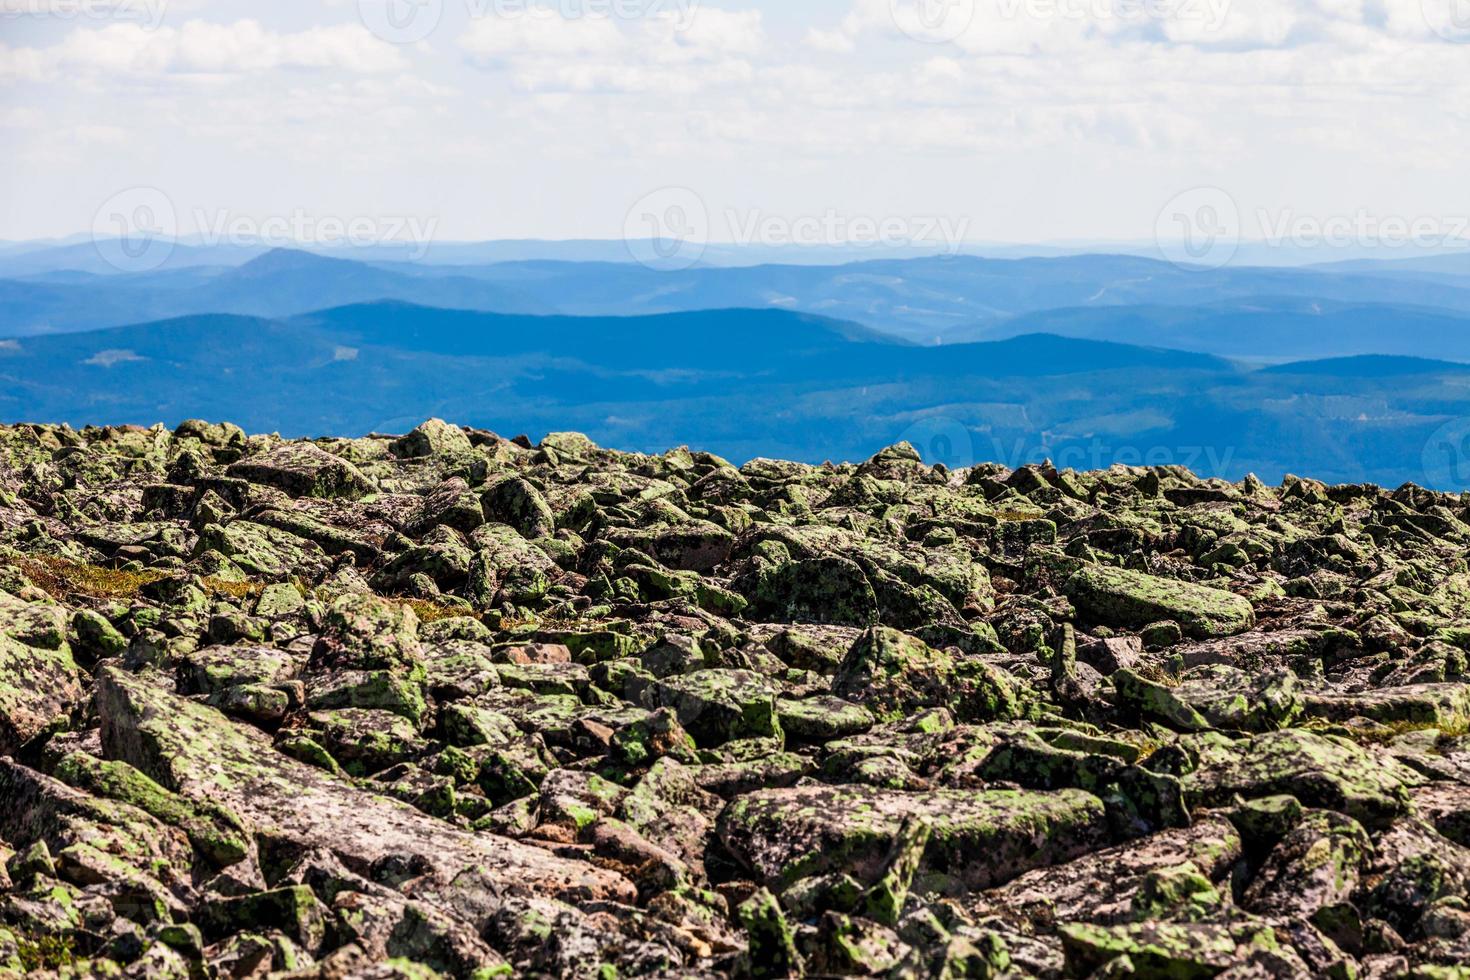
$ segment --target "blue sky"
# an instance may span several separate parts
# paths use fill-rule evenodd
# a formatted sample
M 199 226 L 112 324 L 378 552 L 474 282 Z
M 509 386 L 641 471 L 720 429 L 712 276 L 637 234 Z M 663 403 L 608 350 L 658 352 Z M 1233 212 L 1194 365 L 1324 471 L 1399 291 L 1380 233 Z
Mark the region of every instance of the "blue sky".
M 1444 219 L 1470 213 L 1462 160 L 1470 131 L 1470 0 L 704 0 L 540 0 L 546 9 L 526 10 L 523 0 L 425 0 L 390 23 L 382 6 L 404 0 L 0 0 L 0 150 L 13 169 L 0 189 L 0 239 L 21 239 L 88 231 L 107 201 L 141 186 L 163 194 L 182 233 L 277 218 L 415 220 L 442 239 L 619 237 L 646 196 L 679 187 L 704 207 L 712 239 L 729 239 L 731 226 L 842 229 L 891 221 L 945 219 L 972 241 L 1146 240 L 1171 202 L 1202 187 L 1225 191 L 1249 237 L 1285 216 Z

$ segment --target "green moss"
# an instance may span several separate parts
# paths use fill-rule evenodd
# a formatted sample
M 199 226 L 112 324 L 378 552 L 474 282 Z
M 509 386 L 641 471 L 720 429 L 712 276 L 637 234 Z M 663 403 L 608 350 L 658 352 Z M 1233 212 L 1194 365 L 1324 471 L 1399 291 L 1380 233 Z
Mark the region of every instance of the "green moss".
M 223 866 L 243 860 L 249 851 L 248 841 L 237 817 L 222 807 L 195 803 L 171 792 L 125 762 L 100 760 L 83 753 L 72 753 L 64 758 L 55 769 L 57 777 L 92 794 L 132 805 L 161 821 L 183 830 L 197 849 L 212 861 Z
M 74 967 L 82 960 L 75 946 L 75 938 L 70 935 L 53 935 L 31 936 L 11 933 L 15 941 L 19 963 L 24 973 L 28 975 L 49 971 L 64 971 Z

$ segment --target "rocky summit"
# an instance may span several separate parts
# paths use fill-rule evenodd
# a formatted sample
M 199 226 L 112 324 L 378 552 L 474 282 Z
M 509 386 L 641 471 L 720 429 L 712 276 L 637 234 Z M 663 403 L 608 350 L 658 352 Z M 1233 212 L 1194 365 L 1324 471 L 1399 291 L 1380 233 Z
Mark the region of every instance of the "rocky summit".
M 604 450 L 578 434 L 509 439 L 432 420 L 403 435 L 293 442 L 204 421 L 167 428 L 0 427 L 0 974 L 38 976 L 417 978 L 553 977 L 1236 978 L 1470 978 L 1470 499 L 1413 487 L 1203 480 L 1180 468 L 945 470 L 900 443 L 855 466 L 729 461 L 683 448 L 654 456 Z

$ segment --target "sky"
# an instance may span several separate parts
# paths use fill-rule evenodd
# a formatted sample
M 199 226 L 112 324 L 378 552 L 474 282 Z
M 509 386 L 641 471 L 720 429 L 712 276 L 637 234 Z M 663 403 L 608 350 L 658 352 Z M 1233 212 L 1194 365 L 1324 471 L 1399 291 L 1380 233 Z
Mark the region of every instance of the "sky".
M 0 186 L 0 240 L 85 234 L 127 221 L 215 241 L 258 233 L 393 240 L 600 239 L 690 229 L 716 242 L 824 244 L 861 240 L 1032 242 L 1142 241 L 1176 233 L 1181 243 L 1231 225 L 1249 239 L 1470 241 L 1470 188 L 1463 159 L 1470 142 L 1470 0 L 471 0 L 0 0 L 0 151 L 10 171 Z

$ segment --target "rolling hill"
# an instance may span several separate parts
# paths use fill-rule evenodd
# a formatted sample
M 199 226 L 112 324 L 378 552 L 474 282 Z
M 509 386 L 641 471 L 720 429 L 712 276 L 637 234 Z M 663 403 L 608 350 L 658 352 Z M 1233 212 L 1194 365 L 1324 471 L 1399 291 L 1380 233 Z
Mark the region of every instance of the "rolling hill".
M 1070 337 L 1104 339 L 1121 343 L 1163 346 L 1263 362 L 1379 354 L 1470 362 L 1470 315 L 1425 307 L 1282 297 L 1262 297 L 1193 306 L 1156 306 L 1074 307 L 1042 311 L 952 332 L 946 339 L 958 343 L 1044 332 Z
M 0 419 L 151 424 L 194 417 L 229 418 L 256 430 L 315 434 L 405 430 L 428 416 L 452 417 L 510 434 L 578 428 L 604 444 L 651 450 L 682 443 L 705 445 L 735 460 L 774 454 L 812 461 L 865 458 L 881 447 L 906 438 L 933 460 L 959 466 L 990 459 L 1014 465 L 1047 457 L 1079 469 L 1123 463 L 1175 463 L 1236 478 L 1249 470 L 1274 480 L 1290 470 L 1342 481 L 1443 482 L 1443 468 L 1426 470 L 1426 445 L 1466 411 L 1464 366 L 1402 359 L 1329 361 L 1253 372 L 1211 355 L 1044 335 L 938 348 L 899 343 L 852 324 L 782 311 L 727 310 L 629 319 L 501 316 L 378 303 L 337 308 L 286 320 L 224 315 L 190 317 L 103 330 L 13 339 L 0 344 Z
M 1012 320 L 1049 310 L 1138 308 L 1287 303 L 1303 307 L 1375 306 L 1385 337 L 1401 333 L 1396 317 L 1412 318 L 1432 309 L 1470 316 L 1470 280 L 1458 285 L 1403 278 L 1285 269 L 1186 270 L 1157 260 L 1108 255 L 1002 260 L 964 257 L 869 261 L 833 266 L 786 265 L 658 271 L 630 263 L 533 261 L 457 266 L 333 259 L 298 251 L 276 250 L 234 267 L 171 269 L 139 275 L 60 278 L 54 273 L 18 280 L 0 280 L 0 336 L 22 336 L 210 313 L 227 313 L 282 318 L 328 307 L 391 299 L 426 306 L 504 313 L 560 314 L 585 317 L 633 316 L 732 308 L 787 310 L 846 320 L 920 343 L 954 343 L 1036 331 L 1066 332 L 1066 328 Z M 1285 356 L 1316 357 L 1387 350 L 1300 349 Z
M 322 257 L 295 250 L 273 250 L 236 267 L 185 268 L 128 276 L 98 276 L 72 282 L 0 279 L 0 335 L 13 337 L 95 328 L 181 316 L 218 313 L 268 317 L 287 317 L 323 307 L 388 299 L 450 307 L 516 313 L 553 312 L 555 308 L 508 286 L 473 278 L 445 276 L 428 279 L 352 261 Z

